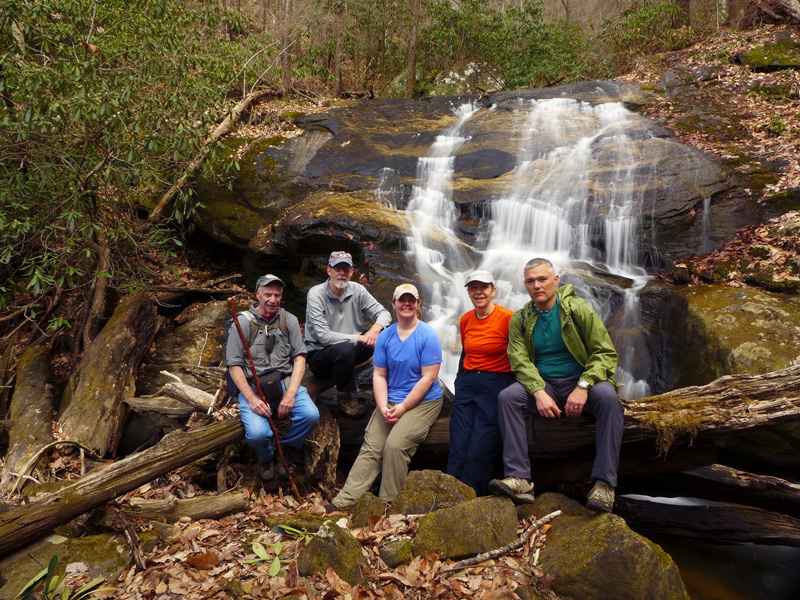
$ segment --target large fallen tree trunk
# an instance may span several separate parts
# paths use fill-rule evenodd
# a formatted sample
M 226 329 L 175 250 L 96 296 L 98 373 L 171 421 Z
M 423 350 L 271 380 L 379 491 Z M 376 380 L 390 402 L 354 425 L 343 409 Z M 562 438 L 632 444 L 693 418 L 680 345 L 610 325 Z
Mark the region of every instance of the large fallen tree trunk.
M 49 351 L 43 346 L 38 346 L 24 351 L 17 365 L 17 383 L 11 403 L 10 418 L 9 446 L 0 480 L 0 491 L 7 491 L 16 483 L 16 479 L 29 475 L 23 471 L 31 460 L 44 446 L 53 441 L 51 422 L 54 405 L 54 398 Z
M 720 502 L 729 502 L 751 506 L 800 518 L 800 485 L 777 477 L 750 473 L 719 464 L 714 464 L 679 473 L 667 473 L 654 478 L 623 480 L 617 488 L 617 494 L 634 493 L 670 497 L 677 493 L 681 496 L 705 499 Z
M 647 463 L 664 462 L 663 467 L 674 471 L 677 465 L 666 465 L 679 446 L 691 445 L 699 447 L 719 434 L 800 421 L 800 365 L 758 376 L 737 375 L 725 376 L 705 385 L 684 388 L 632 402 L 626 402 L 622 456 L 623 461 L 629 454 L 636 462 L 643 458 Z M 529 450 L 532 458 L 545 458 L 573 453 L 593 454 L 595 441 L 595 427 L 590 417 L 578 419 L 532 419 Z M 447 402 L 425 441 L 418 451 L 417 456 L 446 457 L 449 445 L 449 420 L 451 407 Z M 339 456 L 352 461 L 360 447 L 369 415 L 359 420 L 339 419 L 342 447 Z M 713 455 L 697 451 L 697 456 L 702 458 L 701 462 L 681 461 L 677 471 L 713 463 Z M 659 465 L 653 464 L 653 472 L 657 472 Z
M 748 506 L 718 503 L 673 504 L 620 497 L 616 499 L 615 512 L 626 519 L 632 528 L 641 532 L 673 535 L 688 538 L 730 543 L 750 542 L 760 544 L 783 545 L 800 547 L 800 520 L 787 516 Z
M 123 400 L 132 396 L 135 388 L 135 376 L 143 355 L 149 348 L 157 328 L 156 309 L 150 298 L 143 293 L 137 293 L 129 296 L 118 306 L 110 320 L 86 350 L 80 370 L 71 382 L 72 393 L 59 419 L 63 430 L 70 440 L 77 442 L 101 456 L 114 453 L 119 442 L 125 419 L 127 408 Z
M 719 460 L 714 440 L 719 434 L 731 434 L 800 421 L 800 365 L 771 373 L 755 376 L 739 375 L 725 376 L 706 385 L 685 388 L 633 402 L 626 402 L 625 427 L 620 466 L 621 475 L 648 475 L 684 471 L 713 464 Z M 591 418 L 565 419 L 532 419 L 529 452 L 533 460 L 533 475 L 538 485 L 546 487 L 563 483 L 576 483 L 588 481 L 594 457 L 595 429 Z M 439 464 L 446 461 L 449 447 L 449 424 L 451 405 L 446 402 L 440 415 L 414 459 L 414 465 Z M 360 449 L 369 414 L 358 421 L 339 417 L 338 423 L 341 434 L 340 460 L 342 466 L 347 470 Z
M 20 548 L 30 541 L 84 513 L 163 475 L 242 438 L 244 434 L 240 419 L 231 419 L 188 432 L 175 432 L 165 437 L 156 446 L 112 463 L 88 474 L 58 491 L 40 498 L 30 503 L 0 514 L 0 556 Z

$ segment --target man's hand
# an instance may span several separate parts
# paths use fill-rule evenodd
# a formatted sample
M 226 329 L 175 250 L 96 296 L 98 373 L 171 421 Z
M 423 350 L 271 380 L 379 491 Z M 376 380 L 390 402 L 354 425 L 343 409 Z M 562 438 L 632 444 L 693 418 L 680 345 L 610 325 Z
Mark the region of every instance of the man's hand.
M 561 412 L 553 398 L 543 390 L 535 392 L 534 397 L 539 415 L 546 418 L 555 418 L 560 417 Z
M 579 417 L 582 413 L 588 398 L 588 390 L 576 386 L 569 396 L 566 403 L 565 410 L 566 417 Z
M 375 324 L 365 333 L 359 336 L 358 341 L 369 347 L 373 347 L 374 348 L 379 335 L 382 330 L 382 326 Z
M 289 390 L 287 390 L 284 395 L 279 405 L 278 410 L 278 417 L 282 418 L 286 417 L 290 415 L 295 405 L 296 401 L 296 393 Z
M 266 418 L 271 416 L 271 410 L 268 404 L 260 398 L 253 393 L 252 398 L 247 398 L 248 402 L 252 411 L 257 414 Z

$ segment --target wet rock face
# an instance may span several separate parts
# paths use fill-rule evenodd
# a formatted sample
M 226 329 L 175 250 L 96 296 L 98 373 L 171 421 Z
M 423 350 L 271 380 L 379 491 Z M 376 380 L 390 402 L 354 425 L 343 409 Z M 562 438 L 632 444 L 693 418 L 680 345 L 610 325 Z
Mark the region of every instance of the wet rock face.
M 666 303 L 663 329 L 666 336 L 665 380 L 668 389 L 708 383 L 717 377 L 732 373 L 758 375 L 797 364 L 800 359 L 800 302 L 796 297 L 778 295 L 761 291 L 709 285 L 680 289 L 670 294 Z
M 234 192 L 208 188 L 199 190 L 201 228 L 216 240 L 242 248 L 255 271 L 267 269 L 298 270 L 305 258 L 319 261 L 333 249 L 346 248 L 373 266 L 375 276 L 398 280 L 407 271 L 413 271 L 403 255 L 408 226 L 404 211 L 416 182 L 419 159 L 427 155 L 436 136 L 456 121 L 453 109 L 477 97 L 455 96 L 419 100 L 377 99 L 293 120 L 305 133 L 282 144 L 279 139 L 260 143 L 245 151 L 241 176 L 234 183 Z M 724 168 L 673 140 L 651 122 L 632 114 L 626 129 L 635 166 L 625 165 L 634 176 L 623 184 L 619 180 L 620 157 L 613 147 L 613 130 L 590 139 L 592 160 L 585 174 L 590 205 L 601 223 L 609 209 L 609 195 L 630 194 L 642 196 L 644 220 L 640 252 L 658 263 L 698 251 L 704 235 L 721 240 L 731 237 L 738 224 L 730 220 L 740 206 Z M 455 158 L 452 190 L 454 203 L 459 207 L 462 233 L 470 240 L 487 227 L 492 201 L 510 191 L 532 99 L 564 98 L 595 105 L 611 102 L 638 103 L 632 90 L 605 82 L 589 82 L 556 88 L 499 93 L 481 98 L 482 109 L 465 124 L 466 142 Z M 703 201 L 711 198 L 712 218 L 703 219 Z

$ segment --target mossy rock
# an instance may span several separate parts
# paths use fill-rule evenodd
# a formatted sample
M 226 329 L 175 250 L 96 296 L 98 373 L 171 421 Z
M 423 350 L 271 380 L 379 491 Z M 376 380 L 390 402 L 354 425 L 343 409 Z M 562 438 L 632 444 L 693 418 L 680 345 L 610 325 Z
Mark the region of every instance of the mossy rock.
M 353 527 L 363 527 L 368 525 L 370 519 L 384 514 L 388 505 L 382 500 L 370 492 L 366 492 L 357 502 L 354 509 L 354 515 L 352 521 Z
M 352 585 L 363 584 L 365 580 L 362 571 L 362 566 L 367 566 L 367 562 L 362 553 L 362 547 L 350 532 L 338 526 L 333 521 L 327 520 L 320 528 L 317 533 L 307 545 L 303 547 L 299 554 L 297 562 L 298 573 L 303 576 L 310 576 L 316 573 L 325 573 L 328 567 L 332 568 L 341 579 Z
M 400 539 L 391 541 L 383 545 L 379 551 L 381 558 L 390 568 L 395 568 L 403 564 L 409 563 L 413 555 L 413 540 L 409 538 L 405 537 Z
M 477 498 L 474 489 L 451 476 L 436 470 L 422 470 L 409 473 L 402 488 L 389 509 L 389 514 L 425 514 L 434 510 L 443 503 L 459 503 Z
M 101 576 L 114 583 L 121 573 L 131 565 L 132 556 L 129 545 L 122 536 L 115 534 L 103 534 L 74 539 L 52 534 L 14 554 L 4 557 L 0 561 L 0 571 L 4 580 L 0 589 L 0 598 L 12 598 L 38 573 L 42 570 L 42 565 L 47 566 L 54 555 L 58 555 L 58 566 L 55 573 L 63 574 L 67 565 L 73 563 L 84 563 L 88 565 L 90 578 Z
M 424 555 L 428 552 L 436 553 L 443 558 L 459 559 L 489 551 L 507 545 L 516 539 L 517 521 L 517 513 L 511 500 L 499 497 L 485 496 L 461 503 L 455 506 L 434 511 L 421 519 L 413 547 L 414 554 Z
M 544 574 L 553 576 L 552 590 L 563 600 L 617 600 L 621 598 L 646 598 L 650 600 L 681 600 L 689 598 L 677 567 L 671 557 L 656 544 L 630 530 L 623 519 L 607 512 L 595 515 L 573 516 L 566 514 L 553 519 L 546 535 L 546 542 L 540 556 L 539 564 Z M 556 507 L 567 505 L 567 513 L 572 512 L 562 495 L 546 494 L 536 500 L 541 504 L 542 517 Z
M 761 46 L 737 55 L 736 60 L 745 66 L 756 72 L 771 72 L 783 69 L 800 69 L 800 44 L 790 39 L 780 39 L 772 43 Z
M 273 530 L 280 525 L 286 525 L 299 530 L 311 533 L 316 533 L 322 526 L 326 522 L 331 520 L 331 516 L 321 516 L 306 512 L 299 512 L 290 518 L 284 517 L 266 517 L 264 521 L 266 527 Z
M 666 388 L 672 389 L 694 385 L 702 385 L 724 375 L 738 373 L 757 375 L 781 369 L 800 362 L 800 302 L 796 297 L 778 295 L 762 291 L 709 285 L 680 289 L 671 293 L 666 301 L 663 320 L 667 346 L 664 369 Z

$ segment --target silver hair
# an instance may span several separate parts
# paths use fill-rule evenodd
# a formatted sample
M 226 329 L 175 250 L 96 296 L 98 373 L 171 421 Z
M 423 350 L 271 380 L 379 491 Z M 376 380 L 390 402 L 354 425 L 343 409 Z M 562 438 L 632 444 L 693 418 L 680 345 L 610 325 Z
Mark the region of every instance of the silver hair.
M 527 262 L 524 268 L 523 272 L 526 272 L 531 269 L 535 268 L 542 265 L 547 265 L 550 269 L 553 274 L 555 274 L 555 269 L 551 261 L 545 258 L 533 258 Z

